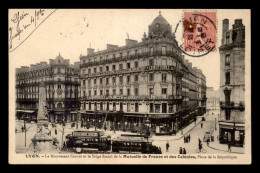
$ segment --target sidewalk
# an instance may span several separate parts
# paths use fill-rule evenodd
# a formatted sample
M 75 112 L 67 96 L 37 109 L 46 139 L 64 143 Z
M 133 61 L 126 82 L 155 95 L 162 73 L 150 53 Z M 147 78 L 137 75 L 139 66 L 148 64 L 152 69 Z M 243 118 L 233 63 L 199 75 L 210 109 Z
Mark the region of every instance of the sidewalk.
M 198 125 L 199 125 L 202 120 L 202 116 L 198 117 L 196 121 L 196 126 L 194 122 L 193 122 L 187 126 L 183 129 L 178 131 L 176 134 L 177 135 L 173 135 L 169 136 L 170 135 L 164 136 L 152 136 L 152 138 L 151 139 L 155 141 L 172 141 L 181 139 L 184 135 L 188 134 L 192 129 Z
M 231 152 L 228 151 L 228 145 L 226 144 L 220 144 L 218 140 L 217 140 L 213 142 L 210 142 L 208 146 L 206 147 L 208 147 L 215 150 L 222 151 L 229 153 L 241 154 L 245 154 L 245 148 L 243 147 L 236 147 L 232 146 L 231 148 Z
M 231 148 L 231 152 L 228 151 L 228 145 L 226 144 L 220 144 L 217 138 L 219 132 L 219 126 L 217 122 L 217 129 L 218 129 L 216 132 L 214 129 L 213 136 L 215 136 L 215 138 L 214 142 L 210 142 L 208 147 L 215 150 L 222 151 L 229 153 L 244 154 L 245 154 L 245 148 L 243 147 L 238 147 L 232 146 Z

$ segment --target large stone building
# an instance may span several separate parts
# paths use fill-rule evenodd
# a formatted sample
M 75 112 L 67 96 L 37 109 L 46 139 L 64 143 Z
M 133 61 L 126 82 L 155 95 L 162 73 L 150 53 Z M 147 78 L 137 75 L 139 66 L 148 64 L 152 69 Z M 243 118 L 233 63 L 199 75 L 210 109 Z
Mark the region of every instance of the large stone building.
M 54 59 L 50 59 L 48 65 L 47 62 L 42 62 L 32 65 L 28 66 L 24 66 L 16 69 L 16 118 L 21 119 L 27 117 L 33 120 L 37 119 L 38 102 L 39 92 L 39 85 L 42 81 L 44 83 L 46 88 L 47 106 L 49 117 L 49 121 L 54 122 L 60 122 L 64 121 L 66 122 L 75 121 L 76 114 L 72 114 L 81 106 L 78 101 L 78 97 L 80 89 L 79 84 L 79 62 L 72 65 L 69 64 L 69 59 L 64 59 L 60 55 Z
M 214 88 L 212 87 L 207 87 L 206 93 L 207 97 L 206 109 L 209 110 L 218 110 L 220 109 L 219 104 L 220 100 L 219 95 L 219 90 L 214 90 Z
M 245 27 L 243 24 L 241 19 L 236 19 L 232 29 L 229 29 L 229 19 L 223 20 L 223 25 L 222 44 L 219 49 L 220 51 L 220 108 L 221 108 L 219 120 L 219 139 L 220 143 L 224 143 L 231 142 L 235 145 L 243 146 L 244 142 L 245 128 L 245 101 L 244 103 L 245 95 Z
M 198 114 L 200 115 L 204 115 L 202 114 L 206 113 L 206 100 L 207 102 L 206 91 L 207 87 L 206 86 L 206 78 L 201 69 L 199 69 L 195 67 L 195 69 L 197 76 L 197 88 L 198 94 L 197 92 L 198 98 L 197 96 L 198 100 Z
M 126 39 L 126 45 L 121 47 L 115 45 L 107 44 L 107 49 L 102 51 L 94 52 L 94 49 L 88 48 L 87 56 L 80 56 L 81 90 L 81 97 L 80 99 L 82 104 L 80 113 L 82 124 L 88 126 L 92 124 L 100 127 L 106 125 L 117 129 L 137 131 L 148 125 L 151 130 L 157 134 L 165 134 L 174 133 L 180 129 L 186 117 L 185 108 L 182 100 L 186 100 L 186 106 L 193 105 L 194 112 L 188 115 L 194 117 L 197 101 L 196 87 L 197 81 L 195 72 L 190 72 L 191 68 L 184 64 L 184 57 L 178 47 L 170 24 L 159 14 L 149 27 L 148 35 L 144 34 L 141 43 L 134 40 Z M 184 73 L 187 73 L 185 81 L 183 79 Z M 189 87 L 190 80 L 194 84 Z M 194 94 L 190 95 L 190 91 L 194 91 Z M 185 87 L 182 88 L 184 82 L 186 82 Z

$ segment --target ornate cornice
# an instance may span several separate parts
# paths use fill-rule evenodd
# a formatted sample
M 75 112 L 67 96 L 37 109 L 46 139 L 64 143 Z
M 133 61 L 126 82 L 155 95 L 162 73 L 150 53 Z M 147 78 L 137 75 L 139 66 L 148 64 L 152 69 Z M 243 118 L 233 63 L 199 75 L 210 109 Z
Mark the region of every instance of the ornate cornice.
M 245 48 L 245 42 L 238 42 L 240 43 L 236 43 L 226 44 L 219 47 L 220 51 L 224 51 L 231 50 L 234 48 L 238 48 L 237 47 L 241 48 Z

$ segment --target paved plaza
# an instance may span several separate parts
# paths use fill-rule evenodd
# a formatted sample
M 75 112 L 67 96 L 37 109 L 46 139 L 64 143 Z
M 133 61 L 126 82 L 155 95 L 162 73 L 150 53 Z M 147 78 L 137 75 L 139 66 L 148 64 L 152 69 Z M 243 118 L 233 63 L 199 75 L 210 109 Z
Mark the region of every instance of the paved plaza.
M 203 148 L 207 151 L 206 154 L 222 154 L 229 153 L 227 144 L 219 144 L 217 137 L 218 137 L 218 125 L 215 131 L 215 118 L 217 119 L 219 112 L 215 111 L 213 115 L 211 111 L 210 113 L 204 115 L 206 121 L 202 121 L 202 117 L 198 117 L 196 123 L 194 122 L 178 132 L 176 135 L 158 136 L 152 135 L 151 139 L 153 140 L 153 145 L 160 147 L 163 153 L 178 154 L 181 147 L 186 149 L 187 154 L 197 154 L 196 150 L 198 147 L 198 138 L 202 140 Z M 24 123 L 23 121 L 17 121 L 16 124 L 17 131 L 16 134 L 16 148 L 18 153 L 21 153 L 28 148 L 31 143 L 31 140 L 34 136 L 36 132 L 37 128 L 36 123 L 26 123 L 27 130 L 26 135 L 26 145 L 25 142 L 25 133 L 21 131 L 21 128 Z M 77 129 L 75 128 L 71 128 L 69 122 L 64 129 L 64 133 L 62 133 L 63 129 L 61 125 L 57 124 L 57 134 L 56 136 L 54 128 L 51 128 L 51 135 L 56 138 L 57 138 L 59 142 L 58 147 L 61 148 L 62 146 L 62 141 L 64 141 L 66 135 L 70 134 Z M 203 142 L 204 133 L 211 130 L 213 130 L 214 142 L 210 142 L 208 147 L 206 142 Z M 110 135 L 112 139 L 116 138 L 122 134 L 128 134 L 131 132 L 115 131 L 117 132 L 111 131 L 105 131 L 105 135 Z M 244 147 L 231 147 L 231 153 L 242 154 L 244 153 Z M 184 143 L 184 136 L 188 136 L 189 134 L 191 138 L 189 143 Z M 168 152 L 166 152 L 166 142 L 168 141 L 170 146 Z M 94 128 L 90 128 L 89 131 L 95 130 Z M 78 130 L 87 130 L 79 128 Z M 201 127 L 201 123 L 203 123 L 203 127 Z

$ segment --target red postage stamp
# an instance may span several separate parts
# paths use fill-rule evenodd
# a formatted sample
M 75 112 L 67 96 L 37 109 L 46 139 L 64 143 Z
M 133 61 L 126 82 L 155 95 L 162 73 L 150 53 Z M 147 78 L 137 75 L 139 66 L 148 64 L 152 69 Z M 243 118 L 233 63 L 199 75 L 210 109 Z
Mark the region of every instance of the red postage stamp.
M 216 27 L 216 12 L 204 12 L 197 11 L 193 12 L 184 12 L 183 28 L 184 30 L 183 36 L 184 38 L 184 44 L 183 48 L 185 52 L 190 52 L 194 51 L 202 54 L 211 52 L 216 50 L 217 36 L 216 37 L 217 32 Z

